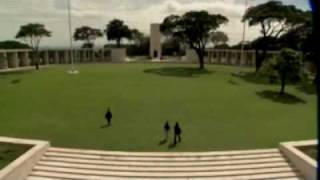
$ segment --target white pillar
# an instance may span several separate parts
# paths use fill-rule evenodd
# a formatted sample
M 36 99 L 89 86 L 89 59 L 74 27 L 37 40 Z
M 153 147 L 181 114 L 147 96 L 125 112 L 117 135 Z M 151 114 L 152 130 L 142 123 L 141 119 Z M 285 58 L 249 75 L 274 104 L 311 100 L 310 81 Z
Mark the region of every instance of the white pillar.
M 257 56 L 256 58 L 256 52 L 253 52 L 253 55 L 251 61 L 251 66 L 255 67 L 256 65 L 256 60 Z
M 244 51 L 243 58 L 240 59 L 240 66 L 246 66 L 246 62 L 248 59 L 248 52 L 246 51 Z
M 49 54 L 47 50 L 43 51 L 43 63 L 44 65 L 48 65 L 49 63 Z
M 55 64 L 59 64 L 59 52 L 58 51 L 54 51 L 53 60 L 54 65 Z
M 20 55 L 20 66 L 30 66 L 30 62 L 29 55 L 28 51 L 26 51 L 19 53 Z
M 82 51 L 84 51 L 84 62 L 88 62 L 89 60 L 88 56 L 89 58 L 89 51 L 86 49 Z
M 80 62 L 80 51 L 78 50 L 74 50 L 74 62 Z
M 18 54 L 17 52 L 10 52 L 7 54 L 8 58 L 8 64 L 9 68 L 15 68 L 19 67 L 19 63 Z
M 93 49 L 90 50 L 91 61 L 94 62 L 96 61 L 95 57 L 95 53 Z
M 212 63 L 212 51 L 210 49 L 208 52 L 208 63 Z
M 67 50 L 65 50 L 63 54 L 63 64 L 67 64 L 69 61 L 69 51 Z
M 0 52 L 0 69 L 7 69 L 8 67 L 7 55 L 6 57 L 7 54 L 4 52 Z
M 105 60 L 105 52 L 103 47 L 101 50 L 101 61 L 104 62 Z
M 80 60 L 80 62 L 84 62 L 85 57 L 85 53 L 84 50 L 79 50 L 80 58 L 79 62 Z

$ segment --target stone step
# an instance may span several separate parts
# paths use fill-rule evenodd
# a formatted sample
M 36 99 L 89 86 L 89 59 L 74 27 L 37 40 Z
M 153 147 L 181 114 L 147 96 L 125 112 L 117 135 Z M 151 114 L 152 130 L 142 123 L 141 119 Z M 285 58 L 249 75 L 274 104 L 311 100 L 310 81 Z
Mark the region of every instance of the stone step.
M 194 180 L 246 180 L 250 179 L 255 180 L 264 180 L 268 179 L 281 180 L 301 180 L 303 179 L 295 176 L 296 175 L 291 175 L 294 173 L 279 173 L 275 174 L 271 174 L 273 175 L 267 174 L 262 174 L 251 176 L 241 176 L 225 177 L 221 177 L 215 178 L 211 177 L 207 178 L 192 178 Z M 25 180 L 84 180 L 84 179 L 74 179 L 70 178 L 68 179 L 59 177 L 55 178 L 44 177 L 38 176 L 30 176 Z M 121 178 L 111 177 L 97 178 L 93 179 L 94 177 L 90 178 L 92 179 L 88 178 L 86 179 L 85 180 L 126 180 L 129 178 Z M 165 180 L 181 180 L 186 179 L 191 180 L 191 178 L 166 178 Z M 149 180 L 151 179 L 143 178 L 130 178 L 130 180 Z
M 30 175 L 31 177 L 35 176 L 36 177 L 59 178 L 63 179 L 84 180 L 100 180 L 109 179 L 114 177 L 133 178 L 181 178 L 209 178 L 222 179 L 226 178 L 233 179 L 274 179 L 296 177 L 300 177 L 299 173 L 295 172 L 295 170 L 291 168 L 273 168 L 254 170 L 245 170 L 210 172 L 200 172 L 178 173 L 160 173 L 162 172 L 154 173 L 146 172 L 142 173 L 122 172 L 111 172 L 92 170 L 85 170 L 62 168 L 40 167 L 36 166 L 34 170 Z
M 71 158 L 93 160 L 123 161 L 146 162 L 144 161 L 163 162 L 169 162 L 173 161 L 178 162 L 182 162 L 203 161 L 219 161 L 232 160 L 251 159 L 272 158 L 282 157 L 283 156 L 279 153 L 273 153 L 255 154 L 233 155 L 229 155 L 207 156 L 196 156 L 186 157 L 182 156 L 176 157 L 142 157 L 120 156 L 105 156 L 101 155 L 83 154 L 78 154 L 50 152 L 46 152 L 43 156 L 50 157 L 56 157 Z
M 140 167 L 195 167 L 216 166 L 237 165 L 244 165 L 270 163 L 287 163 L 287 161 L 282 157 L 273 158 L 253 159 L 235 160 L 217 161 L 213 161 L 203 162 L 199 161 L 189 162 L 177 162 L 173 161 L 169 162 L 151 162 L 153 161 L 145 162 L 136 162 L 132 161 L 128 162 L 122 161 L 113 160 L 115 161 L 97 160 L 77 159 L 73 158 L 55 157 L 45 157 L 45 156 L 41 158 L 41 162 L 61 162 L 79 164 L 101 165 L 123 166 Z
M 235 155 L 258 154 L 273 153 L 279 153 L 279 149 L 267 149 L 251 150 L 229 151 L 206 152 L 153 152 L 130 152 L 112 151 L 108 151 L 88 150 L 78 149 L 58 148 L 54 148 L 52 147 L 48 149 L 48 152 L 66 153 L 77 154 L 88 154 L 92 155 L 111 156 L 119 156 L 146 157 L 181 157 L 181 156 L 185 157 L 189 157 L 189 156 L 193 157 L 197 156 L 198 157 L 206 156 Z
M 210 166 L 196 167 L 198 166 L 190 167 L 155 167 L 151 166 L 147 167 L 122 166 L 106 165 L 97 165 L 83 164 L 79 164 L 59 162 L 54 162 L 40 161 L 37 166 L 50 167 L 73 168 L 77 169 L 94 170 L 108 171 L 131 172 L 205 172 L 212 171 L 210 172 L 216 171 L 237 170 L 254 169 L 273 168 L 288 167 L 288 164 L 284 162 L 278 163 L 255 164 L 236 165 L 220 166 Z

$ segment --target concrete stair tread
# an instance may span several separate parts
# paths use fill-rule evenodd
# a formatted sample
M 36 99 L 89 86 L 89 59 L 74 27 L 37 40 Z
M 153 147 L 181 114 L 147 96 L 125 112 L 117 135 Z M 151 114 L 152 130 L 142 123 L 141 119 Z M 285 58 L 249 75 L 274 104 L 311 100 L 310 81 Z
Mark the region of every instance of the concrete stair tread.
M 152 152 L 131 152 L 113 151 L 109 151 L 87 150 L 80 149 L 58 148 L 54 148 L 52 147 L 48 149 L 48 152 L 66 153 L 77 154 L 88 154 L 93 155 L 114 156 L 126 156 L 147 157 L 182 157 L 180 156 L 186 157 L 190 156 L 192 157 L 196 156 L 199 157 L 204 156 L 235 155 L 256 154 L 275 153 L 279 153 L 279 149 L 266 149 L 250 150 L 228 151 L 205 152 Z
M 287 162 L 283 157 L 276 158 L 256 159 L 233 160 L 219 161 L 213 161 L 203 162 L 199 161 L 187 162 L 174 162 L 176 161 L 168 162 L 138 162 L 130 161 L 132 162 L 118 161 L 94 160 L 78 159 L 72 158 L 50 157 L 42 157 L 41 160 L 44 161 L 57 162 L 76 163 L 83 164 L 104 165 L 124 166 L 145 167 L 151 166 L 156 167 L 184 167 L 205 166 L 222 166 L 227 165 L 248 164 L 268 163 Z
M 256 154 L 234 155 L 230 155 L 208 156 L 204 156 L 206 157 L 201 156 L 183 157 L 185 156 L 173 157 L 141 157 L 119 156 L 105 156 L 101 155 L 83 154 L 60 153 L 53 152 L 46 152 L 45 155 L 47 157 L 58 157 L 71 158 L 86 159 L 103 160 L 107 160 L 128 161 L 133 161 L 138 162 L 147 161 L 160 162 L 177 161 L 181 162 L 198 161 L 218 161 L 242 159 L 247 159 L 268 158 L 274 158 L 281 157 L 283 156 L 279 153 L 272 153 Z
M 223 176 L 208 176 L 208 174 L 205 174 L 201 173 L 196 177 L 188 177 L 184 176 L 178 177 L 164 177 L 164 174 L 159 174 L 161 175 L 154 178 L 161 179 L 199 179 L 204 178 L 220 180 L 233 180 L 237 179 L 240 180 L 257 179 L 255 180 L 262 179 L 276 179 L 287 178 L 292 179 L 294 178 L 301 179 L 300 174 L 299 174 L 295 172 L 276 172 L 272 173 L 265 173 L 246 175 L 237 174 L 233 175 Z M 34 180 L 33 177 L 38 177 L 53 178 L 61 180 L 71 180 L 69 179 L 76 180 L 106 180 L 120 178 L 127 179 L 131 178 L 142 179 L 150 179 L 155 177 L 143 177 L 142 175 L 134 177 L 124 176 L 118 177 L 120 176 L 112 176 L 114 175 L 107 176 L 87 175 L 83 175 L 72 173 L 50 172 L 38 171 L 40 172 L 33 172 L 29 178 L 26 179 L 29 180 Z
M 143 172 L 129 172 L 109 171 L 91 170 L 72 168 L 51 167 L 47 166 L 40 166 L 36 165 L 33 170 L 32 174 L 37 171 L 54 172 L 66 173 L 84 175 L 104 176 L 135 177 L 151 177 L 149 178 L 156 177 L 209 177 L 222 176 L 243 175 L 262 174 L 269 173 L 292 172 L 296 172 L 295 168 L 287 167 L 270 168 L 262 169 L 254 169 L 236 170 L 232 170 L 209 172 L 192 172 L 194 171 L 186 172 L 151 172 L 147 171 Z
M 216 178 L 212 177 L 207 178 L 201 177 L 203 178 L 164 178 L 167 180 L 180 180 L 185 179 L 192 180 L 190 179 L 197 180 L 246 180 L 250 179 L 255 180 L 263 180 L 267 179 L 282 180 L 302 180 L 304 179 L 300 177 L 296 177 L 296 176 L 289 173 L 277 173 L 279 174 L 275 174 L 269 175 L 270 174 L 265 175 L 265 174 L 251 176 L 244 176 L 224 177 L 220 177 Z M 61 178 L 46 177 L 34 176 L 30 176 L 24 180 L 69 180 L 71 179 Z M 127 180 L 128 178 L 110 177 L 106 177 L 98 179 L 96 177 L 94 180 Z M 130 180 L 150 180 L 150 178 L 129 178 Z M 88 179 L 88 178 L 85 180 L 92 180 L 94 179 Z M 76 180 L 80 180 L 82 179 L 78 179 Z
M 125 172 L 123 171 L 132 172 L 146 172 L 144 171 L 153 172 L 205 172 L 209 171 L 213 172 L 214 171 L 235 170 L 256 169 L 269 168 L 288 167 L 288 163 L 284 162 L 273 163 L 248 164 L 236 165 L 214 166 L 202 166 L 180 167 L 160 167 L 148 166 L 144 167 L 132 166 L 116 166 L 112 164 L 110 165 L 102 165 L 84 164 L 70 163 L 60 162 L 56 162 L 40 161 L 37 166 L 52 167 L 71 168 L 82 169 L 93 170 L 112 171 L 116 171 Z

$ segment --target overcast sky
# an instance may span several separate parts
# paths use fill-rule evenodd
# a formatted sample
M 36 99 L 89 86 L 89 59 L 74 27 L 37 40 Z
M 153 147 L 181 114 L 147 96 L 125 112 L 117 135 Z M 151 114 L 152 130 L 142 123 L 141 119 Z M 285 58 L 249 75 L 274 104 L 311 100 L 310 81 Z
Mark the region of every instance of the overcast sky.
M 241 39 L 242 30 L 241 19 L 245 8 L 244 4 L 244 0 L 71 0 L 72 7 L 73 27 L 78 27 L 84 25 L 88 25 L 95 28 L 104 29 L 107 23 L 114 18 L 118 18 L 123 20 L 132 28 L 136 28 L 149 35 L 150 23 L 161 23 L 164 17 L 171 14 L 181 14 L 190 10 L 207 10 L 211 13 L 219 13 L 229 18 L 229 23 L 220 29 L 227 33 L 230 39 L 230 44 L 238 43 Z M 54 47 L 59 46 L 67 46 L 68 40 L 68 32 L 66 0 L 0 0 L 0 19 L 1 25 L 0 32 L 0 40 L 14 39 L 15 35 L 19 29 L 20 25 L 26 24 L 32 22 L 37 22 L 45 24 L 48 30 L 52 31 L 52 37 L 44 40 L 41 45 Z M 287 4 L 293 4 L 302 9 L 309 9 L 308 0 L 281 0 Z M 259 35 L 259 31 L 258 27 L 250 27 L 247 34 L 247 39 L 251 40 L 255 38 Z M 268 0 L 251 0 L 249 5 L 255 5 Z M 105 37 L 97 41 L 97 45 L 106 44 Z

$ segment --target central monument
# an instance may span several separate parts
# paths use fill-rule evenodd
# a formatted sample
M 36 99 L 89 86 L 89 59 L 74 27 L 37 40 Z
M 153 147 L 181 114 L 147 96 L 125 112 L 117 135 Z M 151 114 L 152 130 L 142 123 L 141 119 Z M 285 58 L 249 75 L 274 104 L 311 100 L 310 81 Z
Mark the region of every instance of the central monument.
M 151 29 L 150 36 L 150 51 L 149 56 L 150 54 L 151 59 L 155 59 L 160 60 L 162 56 L 161 38 L 160 25 L 161 24 L 151 24 L 150 31 Z

